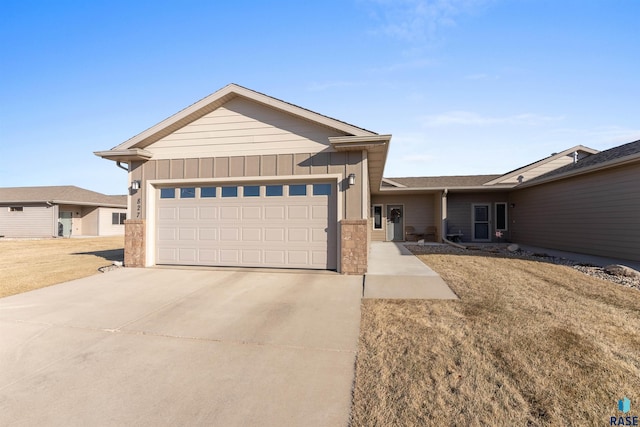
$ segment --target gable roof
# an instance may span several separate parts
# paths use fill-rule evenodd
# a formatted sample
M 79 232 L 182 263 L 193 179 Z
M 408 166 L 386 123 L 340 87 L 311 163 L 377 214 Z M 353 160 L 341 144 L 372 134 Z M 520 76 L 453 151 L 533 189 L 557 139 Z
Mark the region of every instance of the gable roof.
M 425 177 L 411 177 L 389 178 L 384 180 L 402 185 L 402 187 L 395 187 L 398 188 L 440 188 L 471 187 L 475 187 L 484 185 L 487 182 L 499 177 L 501 175 L 469 175 L 467 176 L 447 176 Z
M 492 180 L 485 183 L 487 185 L 506 183 L 506 181 L 510 181 L 514 184 L 518 184 L 518 182 L 513 182 L 513 178 L 521 176 L 530 179 L 534 179 L 535 177 L 547 172 L 544 167 L 557 168 L 552 163 L 572 155 L 577 152 L 580 159 L 597 153 L 598 151 L 582 145 L 577 145 L 534 162 L 511 171 L 499 176 Z M 539 171 L 536 176 L 536 169 L 541 169 L 542 172 Z M 534 177 L 527 177 L 532 175 Z
M 575 163 L 569 164 L 537 177 L 528 182 L 518 186 L 518 188 L 536 185 L 546 182 L 552 181 L 593 171 L 616 166 L 627 163 L 640 161 L 640 140 L 639 140 L 608 149 L 579 160 Z
M 295 105 L 253 90 L 232 83 L 213 93 L 126 141 L 111 149 L 111 150 L 95 152 L 98 156 L 109 159 L 126 161 L 131 160 L 147 160 L 152 156 L 144 148 L 218 108 L 235 97 L 242 97 L 250 100 L 295 116 L 342 132 L 349 136 L 367 137 L 379 135 L 376 133 Z
M 0 204 L 35 203 L 68 204 L 91 206 L 97 206 L 127 208 L 127 195 L 106 195 L 74 186 L 37 186 L 35 187 L 14 187 L 0 188 Z

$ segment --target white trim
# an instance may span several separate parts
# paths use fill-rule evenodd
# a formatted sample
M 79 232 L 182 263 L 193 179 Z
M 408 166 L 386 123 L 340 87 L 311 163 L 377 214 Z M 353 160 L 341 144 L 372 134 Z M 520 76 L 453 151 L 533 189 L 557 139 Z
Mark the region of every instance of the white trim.
M 155 237 L 156 215 L 156 193 L 159 187 L 167 185 L 171 185 L 209 183 L 215 184 L 220 183 L 234 182 L 295 181 L 306 181 L 309 183 L 315 183 L 325 181 L 329 181 L 334 185 L 336 204 L 336 241 L 337 245 L 336 252 L 336 269 L 340 273 L 341 249 L 340 222 L 343 218 L 342 213 L 342 192 L 339 183 L 343 178 L 343 174 L 324 174 L 320 175 L 297 175 L 275 176 L 247 177 L 204 178 L 184 179 L 155 179 L 146 181 L 146 203 L 145 260 L 145 267 L 155 266 L 155 252 L 156 246 Z
M 372 230 L 376 231 L 385 229 L 384 224 L 384 204 L 372 204 L 373 213 L 372 214 L 372 220 L 373 218 L 372 225 Z M 376 228 L 375 225 L 375 207 L 379 207 L 381 208 L 380 219 L 380 228 Z
M 366 150 L 362 150 L 362 156 L 361 169 L 360 173 L 362 177 L 362 219 L 368 219 L 368 210 L 370 194 L 369 184 L 368 177 L 368 154 Z

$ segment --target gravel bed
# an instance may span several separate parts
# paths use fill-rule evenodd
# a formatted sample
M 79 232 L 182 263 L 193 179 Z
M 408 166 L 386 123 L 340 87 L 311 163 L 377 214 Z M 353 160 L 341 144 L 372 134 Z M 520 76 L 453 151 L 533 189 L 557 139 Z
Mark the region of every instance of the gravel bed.
M 511 258 L 532 260 L 556 264 L 569 266 L 587 275 L 628 287 L 640 290 L 640 277 L 630 277 L 613 275 L 608 273 L 601 267 L 577 262 L 577 261 L 565 258 L 552 256 L 544 253 L 536 253 L 520 249 L 514 252 L 508 251 L 505 245 L 499 246 L 486 245 L 473 247 L 472 245 L 466 249 L 459 248 L 449 245 L 408 245 L 405 247 L 415 254 L 477 254 L 487 256 L 496 256 L 506 258 Z

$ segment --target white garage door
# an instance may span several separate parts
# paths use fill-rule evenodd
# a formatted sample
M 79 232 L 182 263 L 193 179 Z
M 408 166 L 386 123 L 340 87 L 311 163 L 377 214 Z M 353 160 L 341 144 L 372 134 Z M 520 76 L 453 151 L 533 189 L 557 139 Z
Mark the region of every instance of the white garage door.
M 159 188 L 157 192 L 156 241 L 156 264 L 225 266 L 330 269 L 336 269 L 336 197 L 335 184 L 325 183 L 274 184 L 206 185 L 182 187 Z

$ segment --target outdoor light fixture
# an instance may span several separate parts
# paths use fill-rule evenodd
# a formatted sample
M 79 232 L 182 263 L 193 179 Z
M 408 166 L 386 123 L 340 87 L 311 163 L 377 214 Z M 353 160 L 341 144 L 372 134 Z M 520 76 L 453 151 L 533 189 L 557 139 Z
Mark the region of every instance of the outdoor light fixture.
M 348 182 L 350 186 L 355 184 L 356 176 L 354 173 L 350 173 L 348 177 Z
M 131 185 L 131 189 L 134 190 L 139 190 L 140 188 L 140 181 L 138 180 L 133 180 Z

